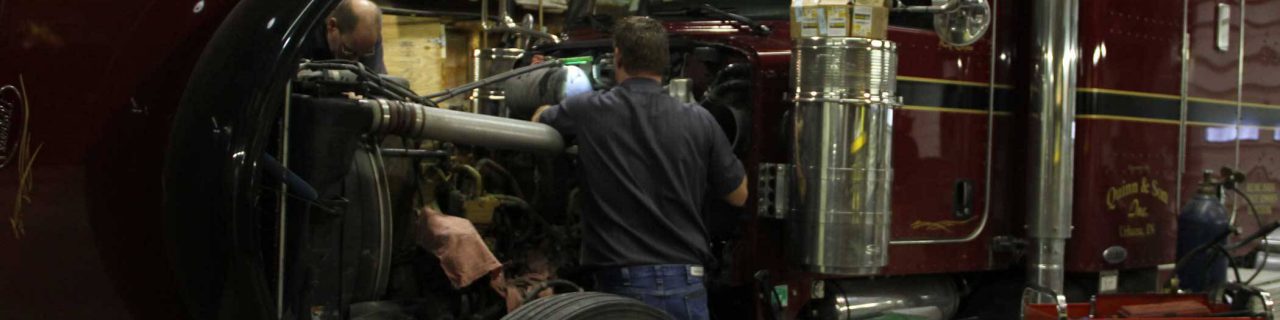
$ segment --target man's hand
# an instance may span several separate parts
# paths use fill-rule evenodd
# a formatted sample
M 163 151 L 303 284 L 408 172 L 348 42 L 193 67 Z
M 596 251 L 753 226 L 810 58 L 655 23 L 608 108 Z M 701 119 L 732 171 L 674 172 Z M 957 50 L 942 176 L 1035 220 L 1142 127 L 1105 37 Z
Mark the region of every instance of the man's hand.
M 531 120 L 533 122 L 540 122 L 540 119 L 543 112 L 547 109 L 551 107 L 550 105 L 545 105 L 540 107 L 534 112 L 534 113 Z
M 740 207 L 744 206 L 747 200 L 749 193 L 748 191 L 747 178 L 744 176 L 739 186 L 733 191 L 724 197 L 724 200 L 730 204 L 736 207 Z

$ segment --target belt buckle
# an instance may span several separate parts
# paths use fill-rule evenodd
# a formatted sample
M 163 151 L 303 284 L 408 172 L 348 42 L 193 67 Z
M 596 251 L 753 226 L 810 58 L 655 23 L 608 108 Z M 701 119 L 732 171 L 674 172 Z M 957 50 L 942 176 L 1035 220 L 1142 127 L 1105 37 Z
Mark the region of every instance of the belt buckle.
M 704 268 L 701 266 L 691 266 L 690 265 L 689 270 L 690 275 L 695 276 L 703 276 L 704 274 Z

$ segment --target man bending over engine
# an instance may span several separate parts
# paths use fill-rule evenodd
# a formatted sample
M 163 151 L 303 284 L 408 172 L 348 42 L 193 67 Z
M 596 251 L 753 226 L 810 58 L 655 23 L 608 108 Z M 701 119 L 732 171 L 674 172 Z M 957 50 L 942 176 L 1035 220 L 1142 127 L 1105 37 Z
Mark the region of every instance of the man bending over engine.
M 311 31 L 301 49 L 302 58 L 313 60 L 323 60 L 340 59 L 360 62 L 368 69 L 378 74 L 386 74 L 386 69 L 383 59 L 381 36 L 381 10 L 371 0 L 344 0 L 334 10 L 316 29 Z
M 550 125 L 578 144 L 585 201 L 583 213 L 582 265 L 594 269 L 598 290 L 635 298 L 668 312 L 678 319 L 708 319 L 706 290 L 703 284 L 703 263 L 712 260 L 706 228 L 700 211 L 706 198 L 721 199 L 735 206 L 742 206 L 748 196 L 744 170 L 714 118 L 701 106 L 682 103 L 664 92 L 661 82 L 669 63 L 668 38 L 659 21 L 642 17 L 628 17 L 616 23 L 613 32 L 618 86 L 608 91 L 574 96 L 555 106 L 539 108 L 533 117 L 534 121 Z

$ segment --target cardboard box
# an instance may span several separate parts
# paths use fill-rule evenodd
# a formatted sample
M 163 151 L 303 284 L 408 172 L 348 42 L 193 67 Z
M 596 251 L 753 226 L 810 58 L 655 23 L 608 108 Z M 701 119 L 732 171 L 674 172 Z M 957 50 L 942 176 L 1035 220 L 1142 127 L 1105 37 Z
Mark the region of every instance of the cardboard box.
M 823 19 L 823 12 L 817 8 L 817 0 L 793 0 L 791 7 L 791 38 L 812 37 L 819 36 L 819 21 Z
M 869 6 L 890 7 L 891 0 L 853 0 L 853 5 L 858 6 Z
M 875 6 L 853 6 L 850 16 L 849 29 L 849 36 L 876 39 L 882 40 L 887 38 L 887 33 L 889 10 L 887 7 Z
M 382 18 L 382 35 L 384 62 L 389 74 L 408 79 L 414 92 L 435 92 L 448 88 L 445 79 L 448 72 L 441 67 L 446 65 L 447 55 L 446 25 L 441 19 L 387 15 Z
M 792 38 L 809 37 L 847 37 L 849 28 L 849 17 L 850 9 L 849 0 L 792 0 L 792 19 L 791 34 Z
M 823 19 L 819 21 L 819 35 L 829 37 L 848 37 L 850 28 L 850 7 L 847 0 L 821 0 L 819 5 L 823 11 Z
M 885 39 L 889 12 L 888 7 L 880 6 L 854 5 L 849 0 L 792 0 L 791 33 L 792 38 L 813 37 L 858 37 L 878 39 Z M 854 1 L 865 2 L 870 0 L 852 0 Z M 876 0 L 871 2 L 884 3 L 880 0 Z

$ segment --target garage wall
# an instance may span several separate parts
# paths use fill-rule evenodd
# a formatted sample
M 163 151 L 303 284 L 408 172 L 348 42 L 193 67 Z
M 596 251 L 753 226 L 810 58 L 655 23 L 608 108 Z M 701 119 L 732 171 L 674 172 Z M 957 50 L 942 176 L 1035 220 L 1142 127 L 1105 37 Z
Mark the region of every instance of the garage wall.
M 413 90 L 421 94 L 438 91 L 449 85 L 444 76 L 445 65 L 448 60 L 448 44 L 445 25 L 438 19 L 384 15 L 382 32 L 383 34 L 384 60 L 389 74 L 408 79 Z

